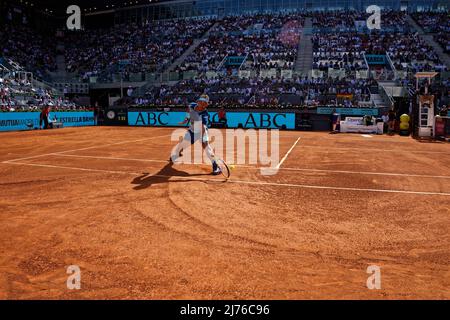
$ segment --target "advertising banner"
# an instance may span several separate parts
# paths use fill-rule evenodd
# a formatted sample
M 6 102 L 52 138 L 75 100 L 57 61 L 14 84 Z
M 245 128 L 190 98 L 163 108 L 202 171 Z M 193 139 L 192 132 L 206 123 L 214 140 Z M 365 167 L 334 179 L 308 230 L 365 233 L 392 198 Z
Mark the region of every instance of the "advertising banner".
M 231 56 L 227 58 L 226 65 L 229 66 L 239 66 L 244 62 L 245 58 L 245 56 Z
M 370 54 L 366 54 L 365 56 L 368 65 L 385 65 L 387 64 L 386 57 L 385 55 Z
M 320 114 L 327 114 L 331 115 L 335 109 L 337 111 L 336 112 L 342 115 L 351 116 L 363 116 L 367 115 L 372 116 L 378 116 L 380 111 L 376 108 L 343 108 L 323 107 L 318 107 L 317 109 L 317 113 Z
M 252 112 L 226 112 L 227 124 L 229 128 L 241 128 L 248 129 L 252 128 L 265 129 L 295 129 L 295 113 L 274 113 Z M 173 112 L 133 111 L 128 113 L 128 125 L 133 126 L 179 127 L 184 125 L 180 125 L 188 115 L 186 112 Z M 218 116 L 216 112 L 210 112 L 210 122 L 218 122 Z
M 2 112 L 0 115 L 0 131 L 28 130 L 38 128 L 40 120 L 40 112 Z M 94 112 L 50 112 L 49 117 L 51 121 L 56 119 L 57 121 L 62 123 L 64 127 L 86 126 L 90 126 L 94 125 Z

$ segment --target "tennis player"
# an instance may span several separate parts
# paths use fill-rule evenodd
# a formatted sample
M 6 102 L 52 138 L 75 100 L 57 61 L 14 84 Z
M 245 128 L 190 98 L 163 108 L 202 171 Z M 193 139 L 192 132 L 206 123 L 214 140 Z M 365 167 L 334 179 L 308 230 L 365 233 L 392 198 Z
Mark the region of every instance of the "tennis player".
M 214 153 L 209 143 L 208 129 L 207 127 L 209 119 L 209 114 L 207 110 L 209 103 L 209 99 L 208 95 L 202 95 L 196 103 L 191 103 L 188 109 L 189 115 L 181 124 L 185 124 L 189 123 L 189 128 L 183 140 L 176 146 L 175 150 L 172 154 L 170 160 L 172 162 L 176 162 L 177 159 L 182 156 L 182 151 L 198 141 L 201 140 L 203 149 L 207 152 L 205 153 L 212 163 L 213 175 L 218 175 L 222 173 L 215 159 Z

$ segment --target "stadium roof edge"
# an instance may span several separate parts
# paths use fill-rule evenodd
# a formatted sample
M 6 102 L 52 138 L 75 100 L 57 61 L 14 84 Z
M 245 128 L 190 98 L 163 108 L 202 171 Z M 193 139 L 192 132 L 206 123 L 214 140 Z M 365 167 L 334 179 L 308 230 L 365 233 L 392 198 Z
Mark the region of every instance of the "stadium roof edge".
M 118 9 L 134 7 L 138 6 L 151 5 L 155 5 L 169 2 L 173 2 L 174 0 L 126 0 L 61 0 L 57 1 L 51 0 L 6 0 L 6 2 L 14 4 L 21 6 L 27 6 L 32 7 L 39 10 L 46 11 L 54 11 L 56 12 L 64 10 L 71 5 L 78 5 L 82 9 L 94 10 L 91 12 L 106 11 L 112 9 L 110 8 Z

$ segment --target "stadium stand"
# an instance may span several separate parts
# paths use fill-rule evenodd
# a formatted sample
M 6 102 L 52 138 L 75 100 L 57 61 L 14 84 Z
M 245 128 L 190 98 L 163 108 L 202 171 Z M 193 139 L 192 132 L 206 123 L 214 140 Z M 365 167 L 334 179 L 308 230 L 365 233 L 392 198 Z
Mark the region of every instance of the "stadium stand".
M 46 89 L 33 86 L 31 82 L 27 79 L 22 79 L 15 77 L 4 76 L 0 78 L 0 112 L 27 111 L 35 111 L 40 109 L 45 106 L 50 106 L 55 111 L 62 111 L 85 110 L 86 107 L 77 105 L 73 102 L 56 93 L 50 88 Z
M 228 17 L 220 21 L 210 34 L 191 55 L 187 57 L 183 64 L 179 65 L 175 70 L 179 72 L 194 71 L 201 77 L 207 73 L 216 71 L 222 74 L 229 73 L 231 68 L 226 68 L 230 63 L 226 58 L 231 57 L 240 57 L 236 60 L 240 70 L 249 70 L 260 75 L 266 70 L 273 69 L 278 76 L 282 69 L 292 69 L 297 53 L 298 33 L 303 23 L 303 18 L 298 15 L 266 15 Z M 286 24 L 286 19 L 291 20 L 287 26 L 288 30 L 283 28 Z M 291 36 L 294 31 L 294 37 Z
M 145 95 L 136 99 L 135 103 L 140 104 L 173 105 L 184 104 L 195 96 L 204 92 L 209 94 L 219 103 L 242 105 L 256 104 L 269 106 L 335 104 L 347 107 L 368 106 L 372 93 L 378 93 L 376 80 L 392 80 L 396 78 L 407 78 L 418 71 L 446 71 L 447 67 L 441 61 L 431 47 L 420 38 L 408 24 L 403 12 L 389 11 L 385 13 L 387 17 L 386 29 L 381 32 L 372 32 L 359 26 L 368 17 L 365 13 L 353 11 L 337 11 L 337 12 L 297 14 L 291 16 L 275 15 L 235 16 L 217 20 L 218 24 L 206 40 L 174 70 L 179 72 L 179 82 L 155 87 L 147 91 Z M 312 19 L 313 35 L 311 39 L 313 47 L 313 60 L 309 77 L 305 78 L 299 77 L 292 73 L 282 73 L 282 70 L 292 70 L 298 53 L 298 44 L 306 16 Z M 296 21 L 296 30 L 289 33 L 296 36 L 297 42 L 283 42 L 279 35 L 286 20 Z M 381 55 L 386 57 L 387 65 L 377 69 L 368 65 L 366 55 Z M 241 57 L 237 65 L 227 64 L 227 57 Z M 183 77 L 185 72 L 190 72 L 190 78 Z
M 381 31 L 367 29 L 366 22 L 368 15 L 365 11 L 339 10 L 335 11 L 322 11 L 269 13 L 158 20 L 117 24 L 113 27 L 88 29 L 75 32 L 66 32 L 60 44 L 63 49 L 66 72 L 73 77 L 73 83 L 100 83 L 137 82 L 144 83 L 141 90 L 133 90 L 133 96 L 120 99 L 115 103 L 123 104 L 164 106 L 185 104 L 200 94 L 208 93 L 216 104 L 243 106 L 268 106 L 272 108 L 291 106 L 300 107 L 327 104 L 345 107 L 374 107 L 385 106 L 381 100 L 383 89 L 380 82 L 385 81 L 412 90 L 414 73 L 422 71 L 448 72 L 448 66 L 440 53 L 411 26 L 407 12 L 383 10 L 383 27 Z M 7 21 L 0 31 L 0 53 L 9 71 L 32 72 L 35 78 L 45 78 L 56 70 L 57 42 L 51 33 L 44 35 L 23 24 Z M 412 18 L 448 52 L 449 44 L 449 22 L 447 13 L 411 13 Z M 2 105 L 33 105 L 33 99 L 17 100 L 18 93 L 27 93 L 27 97 L 33 97 L 35 88 L 28 85 L 19 85 L 10 79 L 4 79 L 2 98 Z M 385 61 L 379 65 L 369 60 L 370 56 L 382 57 Z M 62 89 L 69 86 L 62 81 L 56 81 Z M 68 104 L 57 100 L 51 102 L 56 105 Z M 170 77 L 164 79 L 161 75 L 170 71 Z M 160 75 L 149 78 L 147 74 Z M 302 55 L 312 55 L 305 59 Z
M 86 81 L 92 76 L 100 76 L 105 81 L 112 81 L 112 74 L 120 71 L 124 73 L 125 80 L 129 80 L 129 75 L 133 73 L 158 72 L 162 71 L 188 48 L 192 45 L 193 39 L 198 38 L 210 28 L 214 21 L 210 19 L 194 20 L 189 20 L 166 21 L 148 22 L 144 26 L 136 24 L 118 25 L 108 29 L 82 31 L 68 35 L 65 39 L 65 55 L 68 72 L 74 72 Z M 120 70 L 120 63 L 124 61 L 124 66 Z
M 26 71 L 33 72 L 35 77 L 43 79 L 48 78 L 48 73 L 56 69 L 55 58 L 56 48 L 51 38 L 47 36 L 37 32 L 32 28 L 23 24 L 13 24 L 7 21 L 0 29 L 0 56 L 6 59 L 11 70 L 20 71 Z
M 434 38 L 441 46 L 447 54 L 450 53 L 450 21 L 448 13 L 444 12 L 416 12 L 412 14 L 413 19 L 422 27 L 425 32 L 433 34 Z
M 135 102 L 139 105 L 151 104 L 160 105 L 178 105 L 185 104 L 199 94 L 206 92 L 216 101 L 223 104 L 248 105 L 270 105 L 274 107 L 290 105 L 301 106 L 307 103 L 312 106 L 320 104 L 334 104 L 338 103 L 348 107 L 357 106 L 359 101 L 370 101 L 370 86 L 376 86 L 375 80 L 365 79 L 311 79 L 298 77 L 291 79 L 260 79 L 256 78 L 248 79 L 229 78 L 225 79 L 201 79 L 183 80 L 174 86 L 161 86 L 150 91 L 143 97 L 137 98 Z M 352 99 L 338 97 L 347 97 L 352 94 Z

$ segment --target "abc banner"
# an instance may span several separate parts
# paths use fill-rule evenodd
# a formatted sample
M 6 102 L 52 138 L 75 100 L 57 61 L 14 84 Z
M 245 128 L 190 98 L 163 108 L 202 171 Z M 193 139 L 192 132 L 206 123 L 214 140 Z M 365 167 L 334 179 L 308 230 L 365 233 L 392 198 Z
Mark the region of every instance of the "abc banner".
M 40 112 L 2 112 L 0 115 L 0 131 L 5 131 L 28 130 L 39 128 L 40 116 Z M 50 112 L 49 117 L 49 121 L 56 121 L 62 123 L 64 127 L 89 126 L 94 126 L 94 116 L 93 112 Z
M 282 113 L 242 112 L 227 112 L 227 126 L 230 128 L 240 128 L 249 129 L 253 128 L 258 129 L 295 129 L 295 113 Z M 172 127 L 183 126 L 179 124 L 189 115 L 184 112 L 164 112 L 142 111 L 140 112 L 128 112 L 128 124 L 131 126 L 165 126 Z M 218 116 L 216 112 L 210 112 L 210 122 L 218 122 Z

